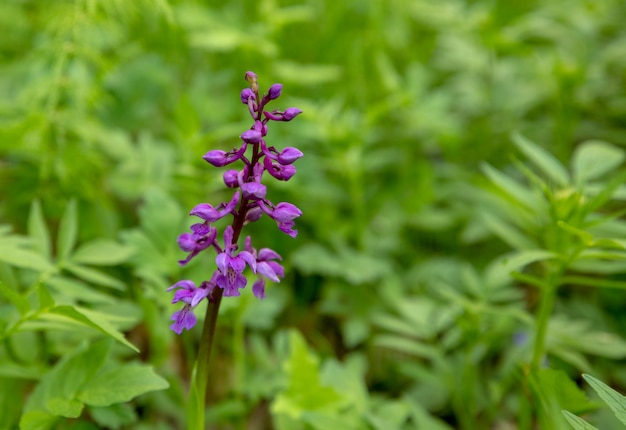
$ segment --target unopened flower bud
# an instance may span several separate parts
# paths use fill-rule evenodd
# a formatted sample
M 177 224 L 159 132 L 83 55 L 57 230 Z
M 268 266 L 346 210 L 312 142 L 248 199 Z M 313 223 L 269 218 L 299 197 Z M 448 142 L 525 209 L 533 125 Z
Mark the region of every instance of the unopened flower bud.
M 290 203 L 285 202 L 281 202 L 276 205 L 271 215 L 270 215 L 273 219 L 277 221 L 282 222 L 290 221 L 297 217 L 301 216 L 302 214 L 301 210 L 294 205 Z
M 269 89 L 268 94 L 270 100 L 273 100 L 279 97 L 281 93 L 283 85 L 278 83 L 272 85 Z
M 256 182 L 250 182 L 242 184 L 241 188 L 243 197 L 252 200 L 257 200 L 265 198 L 266 192 L 266 186 L 260 183 Z
M 206 153 L 202 158 L 209 163 L 216 167 L 221 167 L 228 164 L 227 155 L 226 151 L 220 150 L 213 150 Z
M 230 169 L 232 170 L 227 170 L 223 175 L 223 179 L 226 186 L 230 188 L 236 188 L 239 186 L 238 179 L 238 173 L 236 170 Z
M 242 103 L 244 104 L 248 104 L 249 99 L 255 100 L 255 95 L 253 91 L 249 88 L 244 88 L 246 89 L 243 89 L 240 95 Z
M 198 217 L 206 221 L 210 222 L 214 222 L 220 218 L 220 214 L 218 210 L 217 210 L 211 205 L 207 203 L 204 203 L 197 205 L 190 211 L 190 215 Z
M 278 155 L 277 160 L 280 164 L 285 165 L 291 164 L 303 156 L 302 152 L 296 148 L 291 147 L 287 147 Z
M 287 108 L 283 114 L 283 121 L 290 121 L 302 112 L 302 110 L 295 108 L 291 107 L 293 108 Z
M 243 140 L 248 143 L 252 144 L 257 143 L 261 140 L 262 136 L 261 132 L 254 130 L 248 130 L 239 137 Z

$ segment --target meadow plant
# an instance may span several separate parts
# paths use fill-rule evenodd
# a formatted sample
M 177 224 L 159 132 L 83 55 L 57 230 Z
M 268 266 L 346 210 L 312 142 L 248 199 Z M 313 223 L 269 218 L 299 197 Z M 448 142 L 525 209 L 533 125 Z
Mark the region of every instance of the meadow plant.
M 238 241 L 245 225 L 258 220 L 265 214 L 276 222 L 280 231 L 295 239 L 297 235 L 294 219 L 302 214 L 299 208 L 288 202 L 272 203 L 267 197 L 267 187 L 261 182 L 266 172 L 277 180 L 287 181 L 297 173 L 293 163 L 304 155 L 297 148 L 287 147 L 281 151 L 265 142 L 269 121 L 289 122 L 303 111 L 296 108 L 267 111 L 266 106 L 281 95 L 282 84 L 273 84 L 265 95 L 260 96 L 256 73 L 249 71 L 244 75 L 250 86 L 241 92 L 241 102 L 246 105 L 254 122 L 252 126 L 240 136 L 243 143 L 230 151 L 210 150 L 202 158 L 214 167 L 225 167 L 239 160 L 244 164 L 241 170 L 228 169 L 223 175 L 224 184 L 235 191 L 231 199 L 214 206 L 208 203 L 200 203 L 191 210 L 190 215 L 200 218 L 201 222 L 191 225 L 191 231 L 178 236 L 178 246 L 189 255 L 178 263 L 184 266 L 201 252 L 212 247 L 216 251 L 215 268 L 209 280 L 204 280 L 197 285 L 191 280 L 182 280 L 169 287 L 166 291 L 174 291 L 173 304 L 183 302 L 183 307 L 172 315 L 171 329 L 179 334 L 194 327 L 197 321 L 194 310 L 205 298 L 208 302 L 199 351 L 194 369 L 189 416 L 191 428 L 204 429 L 204 409 L 208 372 L 208 364 L 221 298 L 240 296 L 240 290 L 247 286 L 247 277 L 243 274 L 247 267 L 257 277 L 252 287 L 253 295 L 262 300 L 265 296 L 266 279 L 277 283 L 284 275 L 284 267 L 278 262 L 283 258 L 270 248 L 253 248 L 251 236 L 246 237 L 243 250 L 239 250 Z M 220 234 L 214 222 L 230 215 L 233 222 Z M 223 236 L 223 246 L 218 240 Z

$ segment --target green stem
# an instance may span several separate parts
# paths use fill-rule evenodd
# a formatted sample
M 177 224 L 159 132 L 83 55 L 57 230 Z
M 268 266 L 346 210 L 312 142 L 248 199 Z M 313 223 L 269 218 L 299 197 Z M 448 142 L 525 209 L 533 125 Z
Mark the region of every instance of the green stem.
M 526 419 L 525 426 L 532 422 L 533 415 L 536 417 L 540 410 L 542 395 L 541 388 L 535 381 L 539 381 L 539 374 L 545 354 L 546 348 L 546 340 L 549 320 L 553 312 L 557 290 L 566 267 L 566 263 L 556 266 L 548 265 L 548 275 L 541 289 L 541 293 L 539 307 L 536 318 L 534 345 L 532 359 L 524 382 L 526 386 L 532 394 L 532 405 L 525 404 L 533 409 L 523 410 Z
M 535 339 L 531 367 L 532 371 L 535 372 L 540 368 L 545 352 L 545 344 L 549 320 L 553 311 L 556 295 L 560 270 L 553 272 L 541 290 L 541 294 L 539 308 L 536 320 L 535 333 Z
M 192 379 L 191 393 L 189 401 L 189 407 L 192 408 L 189 412 L 189 417 L 188 430 L 205 430 L 205 410 L 209 371 L 209 364 L 218 314 L 223 292 L 222 288 L 215 288 L 213 297 L 208 303 L 196 362 L 194 368 L 194 373 Z

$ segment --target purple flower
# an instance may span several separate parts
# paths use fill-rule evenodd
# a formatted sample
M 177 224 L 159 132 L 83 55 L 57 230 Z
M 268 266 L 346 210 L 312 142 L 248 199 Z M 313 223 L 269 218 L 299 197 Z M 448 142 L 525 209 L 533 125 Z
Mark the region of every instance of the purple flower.
M 302 214 L 301 210 L 294 205 L 290 203 L 285 202 L 281 202 L 276 205 L 271 215 L 270 216 L 277 221 L 288 221 L 300 216 Z
M 247 71 L 245 74 L 245 80 L 252 84 L 256 83 L 258 79 L 257 75 L 253 72 L 251 71 Z
M 252 200 L 257 200 L 265 198 L 266 192 L 266 186 L 260 183 L 256 182 L 249 182 L 248 183 L 244 183 L 241 187 L 244 198 Z
M 286 109 L 283 115 L 283 121 L 290 121 L 302 112 L 300 109 L 291 107 Z
M 262 138 L 263 137 L 261 131 L 259 131 L 251 129 L 252 130 L 248 130 L 241 135 L 240 138 L 247 143 L 258 143 Z
M 268 248 L 261 248 L 256 259 L 257 263 L 257 273 L 274 282 L 280 282 L 279 278 L 284 278 L 284 267 L 275 261 L 272 260 L 282 260 L 281 256 L 274 251 Z
M 298 231 L 292 229 L 295 225 L 294 219 L 302 214 L 299 208 L 292 204 L 286 202 L 282 202 L 276 205 L 273 209 L 267 206 L 263 201 L 259 201 L 259 207 L 267 214 L 276 221 L 280 230 L 285 233 L 294 238 L 297 236 Z
M 283 165 L 277 162 L 273 162 L 269 157 L 265 157 L 263 161 L 264 166 L 267 171 L 271 175 L 275 178 L 281 180 L 286 181 L 295 175 L 296 169 L 292 164 Z
M 255 101 L 256 97 L 253 91 L 249 88 L 245 88 L 241 93 L 240 97 L 243 104 L 248 104 L 249 100 Z
M 192 233 L 184 233 L 180 235 L 177 240 L 179 246 L 182 250 L 190 253 L 185 260 L 178 260 L 181 266 L 186 264 L 199 253 L 213 244 L 217 234 L 217 229 L 204 223 L 196 224 L 191 226 Z
M 249 71 L 244 75 L 250 86 L 240 92 L 240 101 L 247 106 L 254 123 L 240 135 L 242 145 L 227 152 L 219 149 L 214 149 L 204 154 L 203 159 L 215 167 L 224 167 L 240 159 L 244 167 L 239 170 L 229 168 L 223 175 L 224 184 L 235 191 L 231 199 L 216 206 L 209 203 L 200 203 L 190 211 L 190 215 L 200 218 L 203 222 L 192 224 L 190 232 L 181 234 L 177 239 L 179 247 L 189 255 L 178 263 L 184 265 L 201 252 L 210 247 L 217 251 L 213 273 L 210 281 L 203 281 L 198 287 L 192 280 L 180 280 L 166 290 L 173 292 L 172 303 L 183 302 L 183 308 L 172 315 L 170 328 L 180 335 L 183 330 L 190 330 L 197 322 L 194 310 L 204 299 L 215 300 L 220 296 L 240 296 L 240 290 L 246 287 L 247 279 L 243 272 L 248 266 L 257 278 L 252 287 L 253 294 L 260 299 L 265 298 L 266 281 L 279 282 L 285 275 L 284 267 L 280 264 L 281 256 L 270 248 L 262 248 L 258 251 L 252 247 L 250 237 L 246 237 L 245 248 L 238 252 L 237 240 L 242 232 L 242 227 L 261 218 L 263 212 L 276 221 L 280 230 L 292 237 L 297 235 L 294 219 L 302 215 L 301 211 L 292 204 L 284 202 L 275 205 L 266 199 L 267 189 L 262 176 L 267 172 L 276 179 L 287 181 L 297 172 L 293 163 L 304 155 L 298 148 L 287 147 L 280 151 L 272 146 L 268 147 L 265 140 L 268 133 L 268 122 L 273 121 L 290 121 L 301 113 L 300 109 L 291 107 L 284 110 L 266 110 L 267 104 L 281 96 L 283 85 L 279 83 L 272 84 L 265 95 L 260 97 L 257 74 Z M 213 224 L 228 215 L 233 215 L 232 223 L 225 228 L 223 235 L 224 248 L 216 241 L 218 230 Z M 245 154 L 250 147 L 251 153 Z
M 228 188 L 235 188 L 239 187 L 239 183 L 238 178 L 239 172 L 235 170 L 231 169 L 226 171 L 223 175 L 223 179 L 225 184 Z
M 239 290 L 245 287 L 247 282 L 246 278 L 242 274 L 247 264 L 256 274 L 256 261 L 252 255 L 246 251 L 242 251 L 235 255 L 234 253 L 238 246 L 232 242 L 234 232 L 232 226 L 228 226 L 225 230 L 224 235 L 224 251 L 218 254 L 215 261 L 220 272 L 216 279 L 216 285 L 224 290 L 224 296 L 240 296 Z
M 190 211 L 190 215 L 198 217 L 204 220 L 212 223 L 221 218 L 219 211 L 212 206 L 208 203 L 202 203 L 197 205 Z
M 304 155 L 300 150 L 296 148 L 290 147 L 285 148 L 282 152 L 278 152 L 275 147 L 267 147 L 264 141 L 261 141 L 261 149 L 266 157 L 279 162 L 282 165 L 287 165 L 291 164 Z
M 285 122 L 290 121 L 303 112 L 300 109 L 291 107 L 293 108 L 288 108 L 283 112 L 279 110 L 275 110 L 270 112 L 266 111 L 263 112 L 266 118 L 270 120 L 277 121 L 281 121 Z
M 277 99 L 281 94 L 282 89 L 283 85 L 278 83 L 272 85 L 269 89 L 268 94 L 269 99 L 272 100 Z
M 190 305 L 186 305 L 183 309 L 178 311 L 173 314 L 171 318 L 174 322 L 170 325 L 170 329 L 180 335 L 184 329 L 189 330 L 194 327 L 197 321 L 196 317 Z
M 172 304 L 182 301 L 187 304 L 195 307 L 200 301 L 208 296 L 212 290 L 214 286 L 209 282 L 204 281 L 198 288 L 192 280 L 183 280 L 169 287 L 166 291 L 170 291 L 177 289 L 172 300 Z
M 263 213 L 263 212 L 258 206 L 253 206 L 247 211 L 246 216 L 246 223 L 254 222 L 260 219 Z
M 284 277 L 284 267 L 274 260 L 282 260 L 281 256 L 274 251 L 268 248 L 263 248 L 257 253 L 256 249 L 252 247 L 251 239 L 249 235 L 245 242 L 245 250 L 252 254 L 256 261 L 257 275 L 259 275 L 259 279 L 253 284 L 253 293 L 257 298 L 262 299 L 265 297 L 265 278 L 266 278 L 274 282 L 280 282 L 280 278 Z
M 238 149 L 236 148 L 228 152 L 221 150 L 213 150 L 206 153 L 202 158 L 206 161 L 212 165 L 216 167 L 222 167 L 226 165 L 230 164 L 237 160 L 241 159 L 246 150 L 247 146 L 248 145 L 244 144 Z
M 291 147 L 287 147 L 278 155 L 277 160 L 280 164 L 285 165 L 291 164 L 303 156 L 302 152 L 296 148 Z
M 183 329 L 190 330 L 196 323 L 196 317 L 193 310 L 201 301 L 209 296 L 215 287 L 216 272 L 210 281 L 203 281 L 197 288 L 193 281 L 189 280 L 182 280 L 169 287 L 166 291 L 176 290 L 173 298 L 172 303 L 182 302 L 186 304 L 183 309 L 174 313 L 170 319 L 175 322 L 169 327 L 179 335 Z
M 258 278 L 254 283 L 252 289 L 254 296 L 261 300 L 265 298 L 265 280 L 262 278 Z
M 190 215 L 198 217 L 210 223 L 212 223 L 222 218 L 233 211 L 239 200 L 239 192 L 236 192 L 228 203 L 222 203 L 216 208 L 207 203 L 202 203 L 196 206 L 190 211 Z

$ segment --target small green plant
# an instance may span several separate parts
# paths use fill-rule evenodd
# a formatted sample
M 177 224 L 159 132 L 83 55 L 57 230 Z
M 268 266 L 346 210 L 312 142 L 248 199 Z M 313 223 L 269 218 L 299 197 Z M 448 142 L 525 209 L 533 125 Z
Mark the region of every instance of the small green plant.
M 0 227 L 0 296 L 5 298 L 0 315 L 0 340 L 4 351 L 0 358 L 0 398 L 8 400 L 16 390 L 33 389 L 21 410 L 8 410 L 0 414 L 0 428 L 12 428 L 19 417 L 20 429 L 52 429 L 60 420 L 88 416 L 97 424 L 119 426 L 135 422 L 139 418 L 127 402 L 142 394 L 167 388 L 169 384 L 148 365 L 128 358 L 128 352 L 140 352 L 124 335 L 124 331 L 138 323 L 136 307 L 123 297 L 127 287 L 118 279 L 97 268 L 117 265 L 128 260 L 134 252 L 133 248 L 114 241 L 101 239 L 79 244 L 77 235 L 79 230 L 77 204 L 73 201 L 68 204 L 59 225 L 57 237 L 54 244 L 39 203 L 33 202 L 28 220 L 28 236 L 13 235 L 8 228 Z
M 626 397 L 599 380 L 587 374 L 583 374 L 582 376 L 593 389 L 608 406 L 614 414 L 617 419 L 626 426 Z M 570 425 L 576 430 L 598 430 L 598 429 L 573 413 L 563 410 L 562 413 Z

